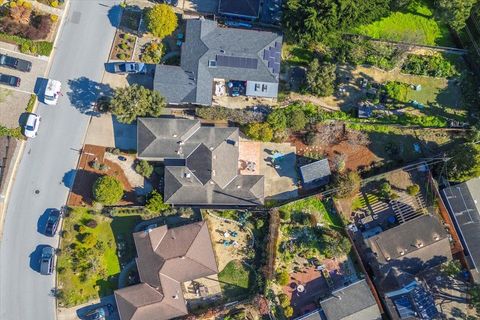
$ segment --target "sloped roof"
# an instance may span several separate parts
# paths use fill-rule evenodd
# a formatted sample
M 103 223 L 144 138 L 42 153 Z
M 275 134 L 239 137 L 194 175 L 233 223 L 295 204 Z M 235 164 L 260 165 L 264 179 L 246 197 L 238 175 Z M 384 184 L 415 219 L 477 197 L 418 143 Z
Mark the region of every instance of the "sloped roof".
M 181 286 L 183 282 L 193 280 L 218 273 L 218 269 L 215 258 L 207 225 L 203 221 L 176 228 L 168 229 L 165 225 L 151 230 L 133 233 L 138 255 L 137 266 L 142 283 L 114 291 L 121 320 L 158 320 L 169 319 L 188 314 Z
M 239 142 L 239 135 L 238 128 L 231 128 L 201 127 L 199 120 L 147 118 L 138 118 L 137 141 L 138 158 L 158 161 L 165 160 L 165 169 L 164 198 L 166 203 L 204 205 L 208 204 L 221 205 L 236 205 L 249 206 L 262 204 L 264 196 L 264 181 L 263 176 L 252 175 L 244 176 L 238 174 Z
M 322 159 L 300 167 L 300 171 L 302 178 L 303 184 L 311 184 L 317 187 L 323 186 L 329 182 L 331 173 L 329 165 L 328 159 Z
M 330 297 L 320 302 L 321 307 L 326 316 L 326 320 L 372 320 L 381 319 L 380 311 L 368 285 L 365 280 L 361 280 L 338 290 L 332 292 Z
M 394 266 L 402 270 L 415 274 L 425 269 L 442 263 L 452 259 L 448 235 L 441 223 L 437 218 L 429 215 L 423 215 L 369 238 L 365 240 L 372 251 L 379 266 L 380 271 L 385 274 Z
M 480 272 L 480 178 L 477 177 L 464 183 L 449 187 L 442 190 L 443 197 L 459 232 L 463 245 L 466 249 L 477 272 Z
M 217 78 L 222 79 L 245 81 L 258 81 L 278 85 L 279 76 L 263 57 L 264 51 L 273 48 L 281 52 L 282 35 L 273 32 L 220 27 L 219 28 L 216 21 L 201 19 L 188 19 L 186 26 L 186 35 L 181 51 L 181 67 L 166 68 L 162 66 L 157 66 L 158 71 L 155 75 L 154 89 L 159 91 L 166 99 L 170 103 L 174 104 L 191 103 L 203 105 L 210 105 L 212 101 L 213 79 Z M 233 66 L 223 66 L 218 64 L 214 67 L 209 67 L 209 61 L 217 61 L 218 56 L 234 57 L 244 59 L 253 59 L 257 61 L 256 68 L 249 68 Z M 170 69 L 171 74 L 167 74 Z
M 260 0 L 220 0 L 219 7 L 219 13 L 222 14 L 236 16 L 252 18 L 256 18 L 259 16 L 260 6 Z

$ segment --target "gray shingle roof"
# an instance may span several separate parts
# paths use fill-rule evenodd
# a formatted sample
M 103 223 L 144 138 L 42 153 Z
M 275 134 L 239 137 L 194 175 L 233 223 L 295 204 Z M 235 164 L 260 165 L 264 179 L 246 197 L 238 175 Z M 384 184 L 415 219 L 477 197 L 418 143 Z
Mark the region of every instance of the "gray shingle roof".
M 238 128 L 227 128 L 201 127 L 199 120 L 147 118 L 138 118 L 137 151 L 140 159 L 161 161 L 165 160 L 165 177 L 164 198 L 166 203 L 178 204 L 215 205 L 236 205 L 249 206 L 262 204 L 264 197 L 264 181 L 263 176 L 250 175 L 246 176 L 238 175 L 239 141 L 239 135 Z
M 236 16 L 251 18 L 256 18 L 259 16 L 260 6 L 260 0 L 220 0 L 219 7 L 219 13 L 222 14 Z
M 272 32 L 219 27 L 215 21 L 202 19 L 198 20 L 191 19 L 187 20 L 185 41 L 181 50 L 181 67 L 175 67 L 157 66 L 154 83 L 154 88 L 160 92 L 171 104 L 193 103 L 203 105 L 211 105 L 214 78 L 244 81 L 256 81 L 271 84 L 273 92 L 277 92 L 274 87 L 278 87 L 278 76 L 263 58 L 264 49 L 277 46 L 281 51 L 282 36 L 277 33 Z M 231 56 L 256 59 L 258 63 L 255 69 L 236 67 L 227 67 L 223 66 L 209 67 L 209 60 L 216 60 L 217 55 Z M 193 89 L 192 80 L 197 84 Z
M 328 159 L 322 159 L 300 167 L 301 174 L 303 183 L 309 185 L 309 187 L 319 187 L 329 183 L 331 173 L 329 165 Z
M 372 320 L 381 319 L 381 315 L 375 300 L 365 280 L 361 280 L 338 290 L 332 292 L 331 297 L 320 302 L 321 307 L 326 316 L 327 320 Z
M 372 251 L 379 266 L 380 271 L 385 274 L 393 267 L 397 267 L 414 275 L 427 268 L 435 266 L 452 259 L 448 235 L 444 228 L 437 218 L 429 215 L 423 215 L 365 240 Z
M 477 177 L 464 183 L 449 187 L 442 190 L 443 197 L 459 231 L 462 242 L 470 257 L 477 272 L 480 272 L 480 178 Z
M 115 296 L 121 320 L 158 320 L 169 319 L 188 314 L 181 285 L 184 282 L 219 273 L 215 258 L 207 225 L 203 221 L 176 228 L 168 229 L 165 225 L 151 230 L 134 233 L 134 239 L 138 255 L 137 266 L 142 283 L 115 291 Z

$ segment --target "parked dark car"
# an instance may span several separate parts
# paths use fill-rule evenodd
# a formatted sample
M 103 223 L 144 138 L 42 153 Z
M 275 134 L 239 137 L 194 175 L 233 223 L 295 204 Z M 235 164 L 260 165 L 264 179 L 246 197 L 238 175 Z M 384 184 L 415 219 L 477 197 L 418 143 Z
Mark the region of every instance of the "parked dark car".
M 25 72 L 30 72 L 32 67 L 32 63 L 29 61 L 9 56 L 1 54 L 0 55 L 0 66 L 2 66 L 14 69 Z
M 118 62 L 113 64 L 113 67 L 114 73 L 121 74 L 129 74 L 146 73 L 146 67 L 144 63 L 128 62 Z
M 45 231 L 45 235 L 50 236 L 54 236 L 56 232 L 57 231 L 61 216 L 61 212 L 57 209 L 51 209 L 49 213 L 48 219 L 46 223 Z
M 20 78 L 19 78 L 15 76 L 3 74 L 0 74 L 0 83 L 14 87 L 19 87 L 21 82 Z
M 108 305 L 101 306 L 87 313 L 82 319 L 87 320 L 102 320 L 113 313 L 114 309 L 113 305 L 111 304 L 106 304 Z
M 54 264 L 55 250 L 52 246 L 47 246 L 42 249 L 42 251 L 40 263 L 40 273 L 43 275 L 51 275 L 53 272 L 54 268 Z

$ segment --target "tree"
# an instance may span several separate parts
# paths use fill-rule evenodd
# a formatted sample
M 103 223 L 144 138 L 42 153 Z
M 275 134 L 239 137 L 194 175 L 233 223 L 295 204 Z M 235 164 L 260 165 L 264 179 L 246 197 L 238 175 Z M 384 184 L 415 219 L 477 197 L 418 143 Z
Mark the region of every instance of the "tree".
M 269 114 L 267 118 L 267 122 L 271 127 L 274 131 L 282 131 L 286 129 L 287 125 L 287 118 L 283 109 L 275 109 Z
M 451 261 L 444 263 L 441 267 L 441 271 L 451 277 L 453 277 L 457 276 L 460 272 L 462 268 L 461 264 L 459 260 L 451 260 Z
M 306 76 L 307 90 L 311 94 L 322 97 L 332 95 L 334 92 L 334 85 L 336 78 L 336 74 L 335 72 L 336 68 L 335 64 L 328 63 L 324 63 L 320 64 L 319 60 L 315 58 L 308 68 Z
M 155 64 L 160 63 L 163 53 L 163 47 L 162 43 L 152 42 L 151 42 L 146 45 L 145 45 L 142 53 L 140 57 L 140 59 L 142 62 Z
M 155 213 L 159 213 L 169 209 L 171 205 L 163 203 L 163 199 L 162 195 L 155 190 L 153 190 L 150 194 L 145 207 L 150 212 Z
M 477 0 L 436 0 L 436 6 L 440 11 L 444 21 L 457 31 L 461 30 L 466 26 L 466 21 L 469 17 L 471 13 L 473 7 L 477 2 Z
M 278 273 L 277 274 L 276 279 L 279 285 L 284 286 L 288 284 L 290 279 L 289 273 L 285 270 Z
M 284 309 L 284 315 L 288 318 L 292 317 L 293 315 L 293 308 L 290 306 L 286 306 Z
M 136 84 L 132 85 L 132 86 L 116 89 L 113 97 L 110 102 L 110 108 L 112 113 L 117 116 L 118 121 L 124 123 L 130 123 L 136 120 L 137 116 L 151 116 L 155 117 L 160 116 L 163 108 L 166 105 L 165 100 L 157 91 L 150 90 Z
M 152 174 L 154 169 L 153 167 L 148 161 L 144 160 L 140 160 L 136 165 L 135 167 L 135 171 L 139 174 L 147 178 L 149 178 Z
M 476 310 L 478 315 L 479 312 L 480 314 L 480 285 L 474 285 L 468 290 L 468 294 L 470 295 L 470 303 Z
M 106 205 L 112 205 L 118 203 L 122 199 L 124 192 L 123 186 L 121 182 L 117 178 L 110 176 L 103 176 L 98 178 L 95 183 L 93 187 L 93 191 L 94 199 L 99 202 Z
M 245 135 L 251 139 L 267 142 L 271 141 L 273 137 L 273 131 L 271 127 L 270 127 L 268 123 L 263 123 L 255 122 L 257 123 L 252 123 L 245 126 L 245 130 L 244 131 Z
M 342 198 L 346 198 L 354 195 L 358 191 L 360 187 L 360 183 L 361 179 L 357 172 L 353 171 L 347 171 L 349 172 L 339 173 L 335 174 L 333 178 L 333 186 L 336 190 L 335 193 L 337 197 Z
M 406 190 L 409 195 L 414 196 L 418 194 L 420 190 L 420 186 L 418 184 L 414 184 L 409 186 L 408 186 Z
M 178 24 L 177 17 L 171 6 L 164 4 L 158 4 L 149 9 L 146 14 L 146 18 L 148 31 L 152 33 L 155 36 L 163 39 L 165 37 L 171 35 L 176 28 Z
M 280 218 L 285 221 L 290 221 L 291 219 L 291 213 L 290 211 L 282 210 L 280 212 Z
M 452 148 L 447 154 L 450 158 L 447 163 L 447 176 L 451 181 L 458 182 L 463 182 L 472 178 L 480 176 L 480 146 L 476 144 L 470 143 L 466 143 L 464 144 L 459 144 Z
M 304 112 L 300 109 L 294 109 L 289 113 L 288 122 L 287 120 L 288 126 L 288 127 L 292 129 L 294 131 L 300 131 L 304 129 L 308 122 Z
M 290 300 L 286 294 L 284 293 L 282 293 L 278 295 L 278 297 L 280 304 L 282 307 L 286 307 L 290 305 Z

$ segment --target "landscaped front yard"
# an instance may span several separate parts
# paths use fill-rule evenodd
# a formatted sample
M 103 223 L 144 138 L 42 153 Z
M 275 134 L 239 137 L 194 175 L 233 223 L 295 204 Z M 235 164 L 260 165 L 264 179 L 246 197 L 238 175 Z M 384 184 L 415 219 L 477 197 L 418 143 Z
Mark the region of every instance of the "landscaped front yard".
M 59 297 L 59 306 L 64 307 L 71 307 L 101 297 L 112 294 L 117 287 L 117 277 L 121 269 L 121 265 L 130 262 L 135 255 L 132 236 L 133 227 L 140 221 L 140 217 L 135 215 L 110 218 L 99 214 L 93 214 L 88 208 L 72 208 L 64 219 L 60 249 L 57 265 Z M 122 258 L 118 257 L 119 252 Z

